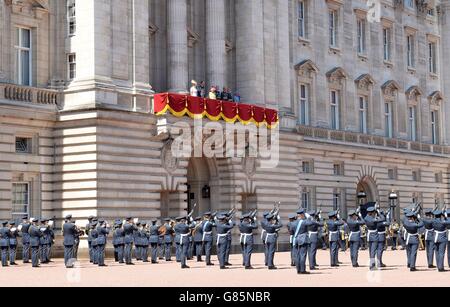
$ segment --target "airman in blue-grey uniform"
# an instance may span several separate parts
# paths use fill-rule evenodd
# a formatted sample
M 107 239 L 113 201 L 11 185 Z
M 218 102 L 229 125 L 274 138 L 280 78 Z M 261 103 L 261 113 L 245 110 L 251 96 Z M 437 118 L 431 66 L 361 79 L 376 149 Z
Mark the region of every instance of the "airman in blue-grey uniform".
M 278 236 L 278 232 L 283 226 L 280 220 L 280 217 L 269 214 L 267 217 L 267 222 L 265 225 L 266 235 L 265 246 L 267 250 L 267 266 L 269 270 L 275 270 L 278 268 L 274 264 L 274 258 L 277 244 Z
M 385 228 L 389 227 L 390 223 L 386 220 L 386 216 L 384 212 L 380 212 L 380 220 L 377 224 L 378 241 L 377 250 L 377 254 L 378 268 L 382 268 L 387 266 L 384 264 L 382 259 L 385 248 L 386 242 L 386 237 L 387 229 Z
M 20 229 L 20 233 L 22 237 L 22 255 L 23 263 L 29 263 L 30 257 L 30 236 L 28 232 L 29 228 L 30 228 L 31 224 L 28 220 L 28 216 L 23 216 L 22 218 L 22 222 L 19 227 Z
M 383 217 L 376 217 L 377 212 L 374 206 L 367 209 L 367 215 L 364 220 L 367 227 L 367 243 L 369 247 L 370 261 L 370 270 L 376 270 L 376 261 L 378 245 L 378 223 L 386 220 L 383 215 Z
M 403 219 L 403 224 L 406 231 L 406 239 L 407 261 L 407 265 L 411 272 L 417 271 L 416 266 L 417 253 L 419 245 L 419 235 L 418 230 L 425 225 L 423 223 L 420 219 L 420 215 L 418 218 L 414 212 L 409 211 L 406 215 L 406 218 Z
M 313 223 L 308 224 L 308 231 L 309 243 L 308 248 L 309 264 L 310 270 L 315 270 L 318 266 L 316 258 L 319 240 L 319 231 L 325 224 L 320 221 L 320 217 L 316 216 L 319 214 L 314 210 L 309 211 L 311 212 L 307 212 L 307 214 L 313 222 Z
M 9 224 L 10 231 L 9 248 L 9 257 L 10 265 L 13 266 L 17 265 L 15 261 L 16 259 L 17 251 L 18 241 L 17 237 L 19 236 L 19 232 L 16 226 L 16 225 L 15 221 L 10 221 Z
M 123 227 L 124 229 L 125 238 L 124 242 L 125 244 L 124 253 L 125 261 L 127 265 L 133 265 L 132 260 L 132 253 L 134 238 L 134 232 L 138 230 L 138 229 L 134 223 L 132 217 L 126 218 L 126 222 Z
M 427 258 L 428 268 L 435 268 L 434 264 L 435 245 L 434 240 L 435 240 L 433 224 L 435 219 L 432 209 L 427 209 L 424 211 L 425 215 L 425 216 L 423 220 L 425 231 L 425 246 Z
M 174 229 L 175 233 L 175 242 L 177 245 L 179 252 L 180 261 L 182 269 L 186 269 L 190 267 L 186 263 L 188 255 L 189 242 L 189 238 L 191 231 L 194 227 L 194 225 L 189 217 L 180 217 L 176 219 L 180 221 L 175 225 Z
M 239 226 L 240 234 L 240 242 L 242 250 L 243 256 L 243 262 L 245 269 L 253 269 L 251 262 L 251 258 L 253 250 L 254 236 L 252 232 L 258 228 L 257 220 L 252 218 L 250 213 L 249 213 L 242 216 L 242 220 Z
M 213 239 L 213 230 L 216 226 L 216 224 L 214 220 L 212 220 L 212 216 L 211 212 L 207 212 L 205 213 L 204 214 L 204 220 L 202 224 L 202 239 L 203 245 L 205 252 L 205 261 L 207 266 L 211 266 L 215 265 L 211 262 L 211 258 Z
M 192 260 L 193 258 L 194 250 L 195 246 L 192 234 L 192 230 L 188 237 L 189 241 L 188 251 L 188 255 L 187 260 Z
M 448 243 L 448 236 L 447 229 L 450 225 L 450 221 L 446 220 L 445 216 L 441 210 L 437 210 L 433 212 L 435 217 L 433 223 L 434 235 L 434 239 L 433 241 L 435 245 L 437 267 L 439 272 L 445 272 L 444 261 L 446 246 Z
M 297 256 L 296 263 L 297 273 L 300 274 L 311 274 L 306 271 L 306 263 L 307 257 L 310 241 L 309 228 L 314 225 L 318 227 L 322 225 L 313 219 L 304 209 L 299 209 L 297 212 L 297 220 L 293 226 L 294 230 L 293 240 L 295 248 L 297 249 L 296 256 Z M 310 267 L 315 267 L 310 263 Z
M 93 257 L 93 263 L 94 265 L 98 265 L 98 233 L 97 228 L 98 224 L 98 220 L 91 222 L 92 229 L 91 230 L 92 241 Z
M 89 216 L 88 219 L 88 223 L 87 223 L 85 228 L 86 230 L 86 234 L 88 237 L 87 239 L 88 243 L 89 257 L 91 263 L 93 263 L 93 255 L 92 242 L 92 238 L 90 234 L 91 227 L 91 223 L 92 223 L 95 217 L 93 216 Z
M 39 252 L 40 238 L 42 234 L 39 228 L 37 219 L 34 218 L 30 220 L 32 224 L 31 224 L 28 230 L 30 237 L 31 256 L 32 260 L 32 267 L 39 267 Z
M 356 211 L 352 210 L 348 212 L 349 217 L 347 221 L 350 233 L 349 236 L 349 246 L 352 265 L 355 268 L 359 267 L 358 259 L 358 255 L 360 246 L 361 238 L 361 226 L 365 225 L 364 221 L 361 214 L 358 215 Z
M 147 222 L 143 222 L 141 223 L 142 227 L 140 231 L 141 244 L 142 248 L 141 254 L 142 260 L 144 263 L 148 263 L 150 261 L 148 260 L 149 254 L 149 244 L 150 246 L 149 238 L 150 236 L 149 231 L 147 227 Z
M 331 267 L 337 267 L 339 266 L 338 259 L 339 247 L 338 243 L 339 239 L 339 227 L 343 225 L 343 221 L 338 219 L 338 213 L 334 211 L 328 214 L 329 220 L 326 222 L 329 234 L 330 254 L 330 263 Z
M 268 266 L 268 257 L 266 245 L 266 241 L 267 235 L 266 226 L 268 223 L 267 217 L 270 213 L 268 212 L 264 212 L 263 214 L 263 218 L 260 224 L 261 226 L 261 240 L 263 245 L 264 251 L 265 266 Z
M 72 217 L 73 216 L 69 215 L 65 217 L 65 222 L 63 226 L 63 235 L 64 239 L 63 243 L 64 247 L 64 258 L 65 264 L 67 268 L 73 268 L 74 264 L 74 259 L 73 250 L 75 243 L 75 238 L 77 231 L 75 223 L 72 222 Z
M 125 239 L 125 235 L 122 225 L 123 227 L 123 222 L 120 220 L 116 220 L 115 223 L 114 227 L 112 244 L 113 244 L 115 252 L 115 259 L 117 263 L 123 264 L 124 262 L 124 253 Z
M 173 243 L 172 241 L 174 232 L 173 228 L 170 223 L 171 219 L 170 218 L 166 218 L 163 227 L 165 228 L 163 240 L 164 242 L 164 247 L 165 261 L 172 261 L 171 258 L 171 251 Z
M 1 258 L 2 266 L 7 268 L 8 264 L 9 243 L 10 241 L 10 230 L 8 226 L 7 228 L 8 222 L 9 221 L 3 221 L 2 223 L 1 221 L 2 227 L 0 227 L 0 238 Z
M 49 263 L 48 254 L 49 254 L 50 246 L 52 239 L 52 235 L 51 230 L 48 224 L 48 220 L 46 219 L 41 219 L 40 232 L 41 230 L 42 235 L 40 238 L 40 262 L 41 264 L 45 264 Z
M 295 230 L 297 230 L 293 227 L 296 223 L 297 215 L 295 214 L 290 214 L 288 217 L 289 221 L 287 225 L 288 231 L 290 236 L 289 239 L 290 246 L 291 252 L 290 251 L 291 261 L 291 266 L 296 266 L 296 257 L 297 259 L 296 253 L 297 249 L 295 245 L 294 247 L 294 238 Z
M 98 238 L 97 239 L 98 264 L 101 267 L 106 267 L 105 260 L 105 246 L 106 248 L 108 234 L 110 233 L 109 225 L 103 220 L 99 220 L 99 223 L 97 227 Z
M 201 216 L 195 218 L 195 226 L 192 232 L 195 255 L 197 259 L 197 262 L 202 262 L 203 246 L 203 240 L 202 242 L 203 236 L 203 223 L 204 223 Z
M 182 259 L 181 260 L 182 256 L 181 254 L 182 252 L 181 248 L 180 250 L 181 245 L 179 239 L 177 242 L 177 234 L 174 227 L 175 236 L 174 240 L 175 244 L 175 254 L 176 262 L 180 263 Z M 178 225 L 184 217 L 176 217 L 175 220 Z M 188 239 L 187 237 L 186 239 Z
M 217 240 L 216 242 L 217 246 L 218 258 L 220 265 L 220 269 L 226 269 L 226 250 L 228 242 L 227 235 L 228 237 L 228 232 L 232 230 L 234 228 L 235 224 L 232 220 L 229 221 L 225 215 L 221 215 L 216 218 L 220 221 L 219 222 L 216 226 L 217 234 Z
M 158 250 L 158 256 L 159 260 L 164 260 L 165 258 L 165 251 L 164 236 L 160 234 L 162 233 L 159 231 L 158 244 L 157 248 Z M 161 219 L 161 225 L 165 224 L 164 223 L 163 219 L 162 221 Z M 158 225 L 160 231 L 162 229 L 162 226 L 159 226 Z
M 152 224 L 149 229 L 149 242 L 151 249 L 151 263 L 153 264 L 157 264 L 158 262 L 158 249 L 160 237 L 159 232 L 159 227 L 157 224 L 158 221 L 154 218 L 151 222 Z
M 141 230 L 141 222 L 138 221 L 136 224 L 137 230 L 134 231 L 133 236 L 133 240 L 135 248 L 134 251 L 135 255 L 135 259 L 138 261 L 141 261 L 142 259 L 142 249 Z

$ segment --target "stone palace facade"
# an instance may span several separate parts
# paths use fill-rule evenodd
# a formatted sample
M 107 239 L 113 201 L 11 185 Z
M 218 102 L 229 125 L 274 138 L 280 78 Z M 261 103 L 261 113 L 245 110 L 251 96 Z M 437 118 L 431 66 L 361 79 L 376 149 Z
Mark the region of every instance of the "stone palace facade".
M 89 215 L 97 215 L 111 221 L 117 217 L 135 216 L 144 219 L 180 215 L 194 202 L 200 204 L 196 211 L 258 208 L 260 213 L 272 209 L 274 202 L 281 201 L 281 214 L 284 218 L 300 206 L 328 210 L 339 208 L 344 212 L 357 206 L 356 193 L 364 190 L 368 201 L 378 201 L 386 209 L 390 191 L 397 191 L 402 208 L 420 200 L 428 208 L 449 201 L 450 127 L 450 70 L 446 70 L 446 61 L 450 56 L 450 1 L 398 0 L 94 0 L 0 0 L 0 219 L 18 218 L 24 214 L 56 218 L 58 228 L 65 214 L 71 213 L 82 225 Z M 212 85 L 228 86 L 246 102 L 278 109 L 280 113 L 280 163 L 276 169 L 260 169 L 256 160 L 233 158 L 176 160 L 168 154 L 167 142 L 158 133 L 161 121 L 168 125 L 175 120 L 171 114 L 159 119 L 150 112 L 154 92 L 187 92 L 192 79 Z

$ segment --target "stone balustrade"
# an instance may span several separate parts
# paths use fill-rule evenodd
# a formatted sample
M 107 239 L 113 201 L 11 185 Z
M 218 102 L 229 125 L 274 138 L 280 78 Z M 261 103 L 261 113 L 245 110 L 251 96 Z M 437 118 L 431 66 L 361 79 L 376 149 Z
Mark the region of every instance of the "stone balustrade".
M 329 141 L 333 141 L 351 143 L 373 146 L 377 146 L 395 149 L 415 151 L 445 155 L 450 155 L 450 146 L 435 145 L 409 141 L 405 140 L 395 139 L 378 136 L 345 131 L 339 131 L 315 127 L 298 125 L 297 128 L 298 133 L 306 138 L 310 138 L 321 139 Z
M 22 86 L 13 84 L 0 83 L 0 100 L 5 100 L 36 104 L 43 105 L 52 105 L 56 106 L 60 103 L 61 97 L 60 92 L 55 90 Z

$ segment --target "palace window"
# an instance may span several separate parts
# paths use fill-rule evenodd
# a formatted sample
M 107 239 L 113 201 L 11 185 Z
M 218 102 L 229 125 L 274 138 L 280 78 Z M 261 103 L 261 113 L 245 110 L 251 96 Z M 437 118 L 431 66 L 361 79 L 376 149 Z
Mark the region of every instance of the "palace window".
M 74 53 L 70 54 L 68 54 L 67 59 L 68 79 L 71 80 L 75 79 L 76 77 L 76 54 Z
M 22 153 L 28 154 L 32 153 L 32 138 L 20 137 L 16 137 L 15 148 L 15 152 L 24 154 Z
M 406 45 L 407 53 L 407 64 L 408 68 L 414 68 L 415 66 L 415 35 L 411 34 L 407 35 L 406 41 L 407 47 Z
M 388 102 L 386 102 L 384 108 L 385 128 L 385 136 L 389 138 L 393 138 L 393 119 L 392 104 Z
M 307 19 L 306 21 L 307 15 L 307 5 L 306 1 L 302 0 L 301 0 L 299 1 L 298 2 L 298 36 L 302 38 L 307 38 Z
M 25 86 L 32 86 L 32 38 L 30 29 L 22 28 L 16 28 L 16 47 L 15 45 L 16 52 L 16 61 L 17 83 Z
M 359 99 L 359 129 L 361 133 L 366 134 L 368 133 L 367 125 L 368 113 L 368 105 L 367 98 L 363 96 L 360 96 Z
M 410 106 L 408 107 L 409 123 L 409 137 L 411 141 L 417 141 L 417 114 L 416 110 L 417 110 L 416 106 Z
M 431 112 L 431 138 L 432 144 L 436 145 L 439 144 L 439 112 L 436 110 L 432 111 Z
M 336 176 L 343 176 L 344 172 L 344 164 L 340 162 L 338 162 L 333 164 L 333 174 Z
M 407 8 L 414 9 L 415 5 L 415 0 L 404 0 L 405 5 Z
M 397 178 L 397 169 L 395 168 L 389 168 L 388 171 L 388 179 L 391 180 L 396 180 Z
M 14 220 L 18 220 L 25 215 L 29 215 L 30 211 L 30 184 L 26 182 L 12 182 L 12 216 Z
M 303 189 L 301 195 L 301 202 L 302 208 L 309 210 L 311 207 L 311 194 L 309 190 L 307 189 Z
M 333 89 L 330 93 L 330 101 L 331 113 L 330 111 L 331 117 L 331 129 L 335 130 L 339 130 L 340 128 L 340 110 L 339 91 Z
M 420 170 L 418 169 L 416 169 L 412 171 L 412 180 L 416 182 L 417 182 L 421 181 L 421 177 Z
M 383 28 L 383 48 L 384 60 L 387 61 L 391 61 L 392 35 L 392 28 L 388 27 L 384 27 L 386 28 Z
M 302 161 L 302 173 L 309 174 L 309 173 L 313 173 L 314 168 L 313 163 L 313 161 Z
M 330 11 L 329 9 L 329 45 L 332 47 L 337 47 L 338 41 L 338 15 L 338 11 L 336 10 L 331 9 Z
M 300 96 L 299 115 L 299 120 L 301 125 L 309 125 L 310 121 L 309 115 L 310 105 L 309 100 L 308 85 L 304 84 L 300 84 Z
M 333 195 L 333 210 L 335 211 L 341 208 L 341 191 L 339 189 L 335 189 Z
M 358 54 L 365 54 L 366 50 L 366 20 L 362 18 L 358 18 L 357 21 L 357 46 Z
M 436 173 L 435 174 L 435 183 L 442 183 L 443 181 L 443 177 L 442 172 L 438 172 Z
M 67 16 L 68 34 L 70 35 L 74 35 L 76 31 L 76 11 L 75 0 L 68 0 L 67 3 Z
M 429 42 L 428 45 L 428 60 L 429 72 L 433 74 L 437 74 L 437 44 L 434 42 Z

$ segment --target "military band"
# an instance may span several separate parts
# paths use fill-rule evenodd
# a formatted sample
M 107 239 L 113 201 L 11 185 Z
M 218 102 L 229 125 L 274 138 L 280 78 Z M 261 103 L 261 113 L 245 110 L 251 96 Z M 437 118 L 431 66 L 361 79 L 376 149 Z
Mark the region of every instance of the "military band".
M 308 274 L 307 261 L 311 272 L 318 268 L 316 257 L 317 250 L 320 246 L 321 233 L 326 233 L 330 251 L 330 267 L 338 267 L 339 240 L 343 240 L 340 229 L 347 229 L 344 244 L 350 249 L 350 258 L 353 268 L 359 268 L 358 260 L 361 249 L 362 228 L 367 227 L 366 237 L 369 249 L 370 261 L 370 270 L 385 268 L 382 257 L 390 238 L 394 250 L 397 244 L 394 235 L 404 240 L 406 248 L 407 266 L 411 272 L 417 271 L 416 264 L 417 254 L 420 247 L 420 232 L 423 228 L 428 268 L 434 269 L 434 257 L 439 272 L 444 272 L 445 252 L 450 250 L 450 222 L 447 209 L 428 209 L 423 211 L 425 215 L 421 217 L 422 208 L 405 209 L 401 225 L 394 220 L 391 223 L 391 212 L 385 213 L 376 205 L 367 208 L 367 214 L 364 218 L 360 210 L 349 210 L 347 219 L 341 219 L 339 210 L 328 213 L 329 220 L 324 221 L 321 216 L 321 212 L 300 208 L 296 213 L 288 216 L 287 230 L 289 235 L 291 266 L 295 266 L 298 274 Z M 105 220 L 90 216 L 84 230 L 77 226 L 71 215 L 66 216 L 62 228 L 65 267 L 72 268 L 76 260 L 77 238 L 85 238 L 88 243 L 90 262 L 101 267 L 105 267 L 106 248 L 111 234 L 115 263 L 133 265 L 133 255 L 137 261 L 157 263 L 161 251 L 164 256 L 162 260 L 171 261 L 173 244 L 175 244 L 176 259 L 180 262 L 181 268 L 188 269 L 189 249 L 193 248 L 192 252 L 197 262 L 203 262 L 203 255 L 206 266 L 213 265 L 211 258 L 213 244 L 217 245 L 217 254 L 221 270 L 231 265 L 228 257 L 231 249 L 232 232 L 236 224 L 234 220 L 236 209 L 226 212 L 215 213 L 207 212 L 193 220 L 192 213 L 174 219 L 166 218 L 159 224 L 157 219 L 152 219 L 149 223 L 130 217 L 123 221 L 117 218 L 111 228 Z M 46 219 L 39 219 L 23 217 L 21 225 L 17 226 L 15 221 L 1 221 L 0 234 L 1 266 L 16 265 L 16 254 L 21 236 L 23 263 L 29 263 L 30 251 L 33 268 L 51 262 L 51 252 L 55 237 L 52 220 Z M 260 227 L 266 267 L 271 270 L 277 269 L 274 262 L 275 254 L 278 249 L 279 232 L 284 227 L 279 214 L 280 208 L 278 203 L 271 212 L 264 213 L 262 221 L 258 223 L 256 210 L 242 214 L 238 226 L 243 268 L 253 269 L 251 260 L 255 243 L 255 233 Z M 450 267 L 450 259 L 448 255 L 447 262 Z

